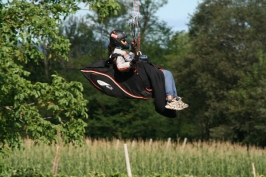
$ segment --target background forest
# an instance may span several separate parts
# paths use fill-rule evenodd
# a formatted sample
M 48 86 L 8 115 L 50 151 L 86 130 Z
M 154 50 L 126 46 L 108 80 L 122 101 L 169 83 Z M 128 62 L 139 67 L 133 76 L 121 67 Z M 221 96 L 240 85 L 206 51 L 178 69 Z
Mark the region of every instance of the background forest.
M 23 137 L 27 137 L 50 144 L 54 141 L 59 141 L 58 136 L 66 143 L 81 143 L 84 135 L 91 138 L 151 139 L 160 139 L 181 137 L 190 140 L 205 140 L 216 139 L 258 145 L 264 147 L 266 143 L 266 100 L 265 96 L 266 86 L 266 0 L 205 0 L 199 4 L 195 12 L 190 19 L 188 32 L 180 31 L 173 31 L 165 22 L 161 21 L 153 14 L 167 2 L 167 0 L 142 0 L 140 29 L 141 33 L 141 51 L 148 56 L 151 62 L 172 71 L 177 85 L 178 93 L 189 106 L 186 110 L 180 111 L 178 117 L 174 119 L 168 119 L 156 113 L 154 109 L 153 100 L 126 100 L 113 98 L 102 94 L 93 87 L 89 83 L 79 70 L 83 66 L 88 65 L 97 60 L 107 57 L 108 34 L 113 29 L 122 29 L 127 32 L 130 40 L 130 30 L 128 26 L 130 9 L 126 0 L 116 0 L 117 4 L 108 1 L 104 4 L 88 1 L 92 8 L 89 14 L 83 17 L 78 17 L 74 15 L 78 7 L 75 1 L 64 2 L 58 1 L 36 1 L 32 2 L 15 0 L 7 3 L 1 3 L 0 44 L 0 151 L 4 151 L 6 146 L 13 147 L 19 146 Z M 108 9 L 102 13 L 101 9 Z

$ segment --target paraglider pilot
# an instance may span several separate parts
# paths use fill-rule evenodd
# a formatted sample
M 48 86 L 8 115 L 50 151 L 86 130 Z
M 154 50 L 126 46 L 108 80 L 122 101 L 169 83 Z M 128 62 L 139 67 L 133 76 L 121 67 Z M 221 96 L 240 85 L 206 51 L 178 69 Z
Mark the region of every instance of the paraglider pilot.
M 132 42 L 131 45 L 131 52 L 127 52 L 124 50 L 128 50 L 130 49 L 130 45 L 128 44 L 126 40 L 127 36 L 125 32 L 121 30 L 114 30 L 110 33 L 109 37 L 110 39 L 108 47 L 108 53 L 109 57 L 115 56 L 114 62 L 117 68 L 120 72 L 129 72 L 131 68 L 134 68 L 134 64 L 138 61 L 137 60 L 133 51 L 136 47 L 136 43 Z M 159 69 L 163 72 L 165 80 L 165 87 L 166 103 L 165 108 L 173 110 L 182 110 L 188 107 L 188 104 L 184 103 L 181 98 L 182 97 L 178 97 L 177 93 L 174 79 L 172 73 L 169 71 L 156 66 L 155 67 Z

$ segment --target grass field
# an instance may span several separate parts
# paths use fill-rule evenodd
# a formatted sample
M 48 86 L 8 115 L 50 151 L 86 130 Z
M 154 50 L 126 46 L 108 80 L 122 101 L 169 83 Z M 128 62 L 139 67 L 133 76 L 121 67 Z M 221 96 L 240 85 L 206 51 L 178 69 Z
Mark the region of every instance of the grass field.
M 22 168 L 30 167 L 38 169 L 43 173 L 47 173 L 52 171 L 53 166 L 56 156 L 58 161 L 58 168 L 57 173 L 71 175 L 80 176 L 88 174 L 92 172 L 98 172 L 106 174 L 115 174 L 113 173 L 127 174 L 125 163 L 124 144 L 127 144 L 131 166 L 133 176 L 148 176 L 158 174 L 164 174 L 180 176 L 185 175 L 196 177 L 251 177 L 266 176 L 266 150 L 261 149 L 254 147 L 250 147 L 249 150 L 244 146 L 236 144 L 231 144 L 227 142 L 191 142 L 189 143 L 165 141 L 138 141 L 98 140 L 85 139 L 85 145 L 81 147 L 65 146 L 60 146 L 56 154 L 57 146 L 49 146 L 45 145 L 35 146 L 31 140 L 25 140 L 23 145 L 25 150 L 17 150 L 9 157 L 4 159 L 4 163 L 8 166 L 15 168 Z

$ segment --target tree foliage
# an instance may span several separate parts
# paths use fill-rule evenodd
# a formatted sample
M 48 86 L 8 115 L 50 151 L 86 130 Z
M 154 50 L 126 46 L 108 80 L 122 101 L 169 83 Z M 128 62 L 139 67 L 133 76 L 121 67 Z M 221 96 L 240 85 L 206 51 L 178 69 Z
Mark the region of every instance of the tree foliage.
M 68 40 L 59 34 L 59 27 L 61 19 L 66 17 L 78 9 L 77 2 L 73 0 L 63 1 L 52 0 L 42 1 L 13 0 L 6 3 L 1 3 L 0 25 L 0 128 L 0 154 L 4 152 L 8 149 L 12 149 L 20 145 L 22 136 L 28 136 L 33 139 L 49 143 L 61 141 L 65 143 L 71 142 L 77 144 L 82 142 L 86 124 L 81 118 L 87 118 L 86 107 L 87 102 L 83 97 L 83 88 L 81 83 L 74 81 L 68 82 L 57 74 L 52 74 L 52 79 L 48 82 L 43 82 L 37 79 L 31 81 L 29 75 L 43 75 L 34 66 L 40 65 L 40 61 L 47 63 L 59 58 L 68 59 L 68 53 L 70 44 Z M 103 17 L 120 6 L 111 0 L 112 5 L 108 6 L 103 6 L 108 1 L 87 1 L 90 3 L 108 10 L 99 12 Z M 26 65 L 27 63 L 32 63 L 30 73 Z
M 203 139 L 216 138 L 247 142 L 258 143 L 265 146 L 265 115 L 264 113 L 265 97 L 261 94 L 264 89 L 265 77 L 265 33 L 265 29 L 266 1 L 262 0 L 250 0 L 246 1 L 240 0 L 229 0 L 224 1 L 212 0 L 204 0 L 198 7 L 189 24 L 189 34 L 191 38 L 193 51 L 180 62 L 180 67 L 185 68 L 179 80 L 188 88 L 190 88 L 189 99 L 194 101 L 191 102 L 192 113 L 195 117 L 196 123 L 200 128 Z

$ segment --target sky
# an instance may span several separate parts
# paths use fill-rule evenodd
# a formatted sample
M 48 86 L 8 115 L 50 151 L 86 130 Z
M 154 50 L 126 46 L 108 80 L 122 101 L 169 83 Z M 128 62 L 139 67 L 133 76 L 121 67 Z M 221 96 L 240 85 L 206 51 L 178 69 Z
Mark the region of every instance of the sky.
M 156 14 L 159 18 L 161 20 L 165 21 L 169 27 L 173 27 L 171 28 L 176 31 L 180 31 L 182 30 L 186 31 L 188 30 L 187 23 L 188 25 L 190 19 L 189 14 L 192 15 L 193 15 L 196 10 L 196 8 L 201 1 L 202 3 L 202 0 L 168 0 L 168 4 L 160 8 Z

